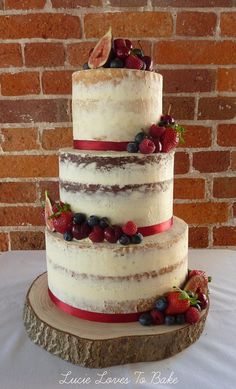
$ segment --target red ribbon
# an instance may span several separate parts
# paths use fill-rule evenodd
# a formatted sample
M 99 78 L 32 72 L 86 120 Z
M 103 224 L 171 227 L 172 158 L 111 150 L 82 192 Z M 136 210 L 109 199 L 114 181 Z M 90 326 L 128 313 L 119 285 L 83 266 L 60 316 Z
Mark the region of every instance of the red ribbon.
M 127 150 L 127 146 L 129 142 L 124 142 L 104 141 L 84 140 L 74 140 L 73 143 L 74 149 L 87 150 L 107 151 L 125 151 Z
M 84 310 L 77 308 L 74 307 L 63 302 L 54 295 L 48 287 L 48 293 L 50 298 L 55 305 L 60 309 L 65 312 L 69 314 L 85 320 L 100 322 L 109 323 L 118 323 L 133 322 L 138 321 L 139 317 L 143 312 L 132 313 L 114 314 L 110 314 L 94 312 Z
M 138 228 L 138 232 L 142 234 L 144 236 L 148 236 L 157 234 L 168 230 L 173 224 L 173 217 L 168 220 L 159 224 L 154 225 L 150 226 L 140 227 Z

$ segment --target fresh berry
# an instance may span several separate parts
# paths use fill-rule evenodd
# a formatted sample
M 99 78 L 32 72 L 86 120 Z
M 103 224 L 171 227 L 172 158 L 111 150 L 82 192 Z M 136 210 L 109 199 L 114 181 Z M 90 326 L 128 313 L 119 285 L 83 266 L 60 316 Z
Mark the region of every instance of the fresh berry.
M 167 123 L 161 120 L 158 122 L 158 126 L 160 127 L 164 127 L 168 124 Z
M 129 39 L 125 39 L 125 43 L 126 47 L 127 47 L 131 50 L 132 50 L 132 46 L 133 46 L 131 41 Z
M 179 137 L 178 133 L 174 128 L 168 127 L 167 127 L 163 135 L 161 140 L 162 146 L 162 152 L 164 152 L 166 153 L 170 151 L 176 147 L 178 145 L 179 141 Z
M 131 54 L 140 58 L 143 58 L 144 54 L 143 50 L 139 48 L 134 48 L 131 53 Z
M 87 70 L 90 69 L 88 63 L 85 63 L 83 66 L 83 70 Z
M 149 139 L 144 139 L 139 145 L 139 149 L 141 153 L 145 154 L 149 154 L 154 153 L 155 149 L 155 145 L 153 141 Z
M 163 311 L 165 311 L 168 305 L 168 303 L 166 297 L 160 297 L 160 298 L 156 300 L 155 305 L 156 309 L 162 312 Z
M 75 213 L 73 219 L 73 223 L 76 224 L 81 224 L 85 222 L 86 220 L 86 215 L 82 213 Z
M 126 47 L 126 43 L 124 39 L 117 38 L 119 39 L 115 39 L 113 43 L 114 44 L 114 48 L 115 50 L 119 48 Z
M 139 143 L 135 142 L 131 142 L 129 143 L 128 143 L 127 147 L 127 151 L 130 153 L 135 153 L 139 151 Z
M 139 244 L 141 243 L 143 239 L 143 235 L 140 233 L 138 233 L 132 236 L 131 237 L 131 243 L 135 244 Z
M 119 243 L 122 245 L 129 245 L 131 242 L 130 237 L 124 234 L 119 238 Z
M 128 221 L 123 227 L 122 225 L 122 230 L 126 235 L 131 236 L 135 235 L 137 232 L 137 225 L 132 221 Z
M 66 231 L 63 235 L 64 240 L 68 241 L 72 241 L 73 237 L 72 232 L 70 231 Z
M 198 309 L 194 307 L 190 307 L 186 312 L 185 315 L 185 319 L 187 323 L 193 324 L 199 321 L 200 317 L 200 313 Z
M 191 305 L 196 308 L 197 308 L 200 313 L 202 309 L 201 308 L 200 304 L 196 303 L 198 304 Z
M 146 65 L 146 70 L 150 71 L 153 70 L 153 62 L 150 56 L 143 56 L 142 59 L 143 61 Z
M 196 293 L 198 289 L 203 293 L 207 295 L 208 291 L 208 282 L 206 278 L 202 275 L 195 275 L 188 279 L 188 280 L 184 287 L 184 290 L 193 291 L 191 292 Z
M 206 309 L 208 305 L 208 299 L 206 295 L 207 294 L 205 294 L 200 291 L 201 292 L 197 292 L 197 297 L 199 301 L 199 306 L 200 304 L 201 309 Z
M 72 234 L 75 239 L 79 240 L 84 239 L 84 237 L 81 230 L 81 225 L 76 224 L 72 226 Z
M 116 56 L 120 59 L 123 60 L 124 60 L 128 57 L 130 53 L 130 49 L 128 47 L 124 46 L 125 47 L 117 48 L 115 51 Z
M 143 325 L 144 326 L 148 326 L 152 324 L 153 324 L 153 320 L 151 314 L 149 313 L 144 313 L 140 315 L 139 319 L 139 323 Z
M 118 239 L 116 238 L 115 233 L 115 232 L 114 228 L 110 227 L 107 227 L 104 231 L 104 236 L 105 240 L 106 240 L 110 243 L 116 243 Z
M 196 275 L 200 275 L 204 277 L 205 277 L 205 278 L 208 282 L 208 277 L 205 271 L 199 270 L 194 269 L 196 270 L 191 270 L 189 271 L 188 278 L 190 278 Z
M 183 314 L 177 314 L 175 319 L 176 323 L 177 324 L 181 325 L 185 323 L 185 315 Z
M 123 234 L 122 228 L 121 227 L 117 225 L 113 225 L 112 227 L 113 227 L 116 239 L 117 242 L 119 239 Z
M 150 127 L 149 131 L 149 135 L 153 138 L 161 139 L 161 138 L 163 135 L 165 131 L 165 127 L 161 127 L 155 124 L 154 124 Z
M 134 69 L 141 70 L 143 66 L 143 61 L 138 57 L 133 55 L 129 55 L 125 60 L 125 67 L 130 69 Z
M 58 211 L 51 216 L 53 221 L 53 225 L 56 231 L 63 234 L 67 231 L 70 231 L 72 227 L 73 218 L 73 214 L 70 210 L 69 208 L 70 208 L 68 204 L 65 204 L 64 206 L 59 209 L 59 211 Z
M 165 324 L 168 325 L 174 325 L 175 323 L 175 316 L 171 315 L 167 315 L 166 317 L 165 315 Z
M 146 70 L 146 64 L 147 63 L 143 62 L 143 66 L 142 66 L 141 70 Z
M 139 145 L 143 140 L 143 139 L 147 138 L 147 134 L 144 132 L 142 131 L 138 133 L 135 137 L 135 143 L 136 141 Z
M 153 152 L 157 153 L 161 151 L 162 150 L 162 146 L 161 142 L 157 139 L 152 139 L 153 142 L 155 146 L 155 151 Z
M 109 68 L 122 68 L 124 67 L 124 63 L 122 59 L 118 58 L 114 58 L 116 59 L 112 59 L 109 66 L 111 67 Z
M 161 325 L 164 324 L 165 318 L 164 319 L 164 314 L 156 309 L 152 309 L 154 310 L 150 311 L 150 314 L 152 318 L 153 324 L 157 325 Z
M 108 227 L 109 225 L 109 221 L 107 217 L 102 217 L 99 222 L 100 227 L 104 229 Z
M 88 218 L 87 222 L 90 227 L 95 227 L 93 226 L 99 225 L 100 219 L 100 218 L 94 215 L 92 215 Z
M 165 125 L 171 125 L 175 123 L 175 122 L 174 118 L 170 115 L 166 114 L 168 115 L 162 115 L 161 117 L 161 121 L 165 123 L 167 124 Z
M 190 305 L 190 303 L 193 304 L 197 303 L 197 299 L 196 297 L 192 298 L 189 297 L 186 291 L 183 291 L 179 290 L 177 291 L 169 292 L 167 296 L 168 306 L 165 312 L 168 315 L 173 315 L 186 312 Z
M 89 238 L 92 242 L 96 243 L 105 241 L 104 240 L 104 231 L 100 226 L 96 225 L 93 228 L 92 232 L 89 234 Z
M 92 229 L 88 224 L 86 221 L 85 223 L 83 223 L 80 227 L 81 234 L 83 239 L 87 238 L 92 231 Z

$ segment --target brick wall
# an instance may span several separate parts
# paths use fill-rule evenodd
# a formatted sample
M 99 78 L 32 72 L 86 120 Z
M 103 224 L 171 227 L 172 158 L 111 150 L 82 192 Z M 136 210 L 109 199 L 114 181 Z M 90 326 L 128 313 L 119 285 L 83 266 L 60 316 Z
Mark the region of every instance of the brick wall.
M 88 52 L 100 36 L 112 25 L 114 36 L 124 36 L 136 41 L 140 39 L 146 52 L 152 55 L 159 71 L 164 75 L 164 105 L 166 109 L 171 103 L 173 116 L 187 127 L 186 144 L 177 150 L 175 170 L 175 214 L 190 224 L 190 247 L 236 246 L 236 176 L 236 127 L 235 116 L 236 66 L 236 0 L 36 0 L 0 0 L 0 66 L 1 70 L 0 119 L 1 142 L 0 157 L 0 250 L 17 249 L 35 249 L 44 247 L 43 223 L 40 204 L 45 188 L 56 198 L 58 194 L 58 168 L 57 151 L 59 147 L 70 146 L 72 140 L 70 107 L 71 89 L 71 73 L 87 61 Z

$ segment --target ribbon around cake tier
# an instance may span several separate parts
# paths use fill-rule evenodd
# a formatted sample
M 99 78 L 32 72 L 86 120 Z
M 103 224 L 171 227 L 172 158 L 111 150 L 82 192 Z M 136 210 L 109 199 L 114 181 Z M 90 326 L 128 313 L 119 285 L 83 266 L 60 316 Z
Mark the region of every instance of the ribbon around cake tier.
M 74 149 L 85 150 L 107 151 L 125 151 L 127 150 L 127 146 L 129 142 L 125 142 L 105 141 L 85 140 L 75 140 L 74 139 L 73 144 Z

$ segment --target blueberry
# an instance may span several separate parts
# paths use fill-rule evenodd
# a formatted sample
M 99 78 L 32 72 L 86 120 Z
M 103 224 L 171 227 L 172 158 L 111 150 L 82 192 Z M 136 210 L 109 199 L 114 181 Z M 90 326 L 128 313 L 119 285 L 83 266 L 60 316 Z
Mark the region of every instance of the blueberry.
M 72 232 L 68 231 L 66 231 L 63 235 L 64 240 L 68 241 L 72 241 L 73 237 Z
M 111 60 L 110 64 L 110 68 L 123 68 L 124 66 L 124 61 L 123 63 L 122 59 L 118 58 L 114 58 L 116 59 Z
M 143 235 L 140 233 L 138 233 L 134 235 L 131 237 L 131 243 L 135 244 L 139 244 L 141 243 L 143 239 Z
M 89 217 L 87 221 L 87 222 L 90 227 L 94 227 L 95 225 L 99 225 L 100 219 L 100 218 L 94 215 L 93 215 Z
M 102 217 L 100 220 L 99 224 L 102 229 L 104 229 L 108 227 L 109 225 L 109 221 L 107 217 Z
M 176 324 L 177 324 L 181 325 L 185 323 L 185 315 L 183 314 L 177 314 L 176 317 Z
M 144 313 L 140 315 L 139 319 L 139 323 L 144 326 L 148 326 L 152 324 L 153 323 L 151 315 L 148 313 Z
M 135 142 L 139 143 L 138 144 L 142 142 L 147 136 L 143 131 L 139 132 L 135 137 Z
M 73 219 L 74 224 L 81 224 L 85 222 L 86 220 L 86 215 L 82 213 L 75 213 Z
M 127 147 L 127 151 L 130 153 L 135 153 L 139 151 L 139 144 L 136 142 L 131 142 L 129 143 L 128 143 Z
M 140 58 L 141 58 L 145 55 L 144 54 L 143 50 L 142 50 L 138 48 L 134 48 L 131 53 L 132 54 L 139 57 Z
M 160 297 L 162 298 L 157 299 L 155 305 L 157 310 L 162 312 L 163 311 L 167 308 L 168 304 L 167 299 L 164 297 Z
M 127 245 L 130 244 L 131 241 L 129 236 L 128 236 L 124 234 L 119 238 L 119 243 L 123 245 Z
M 88 63 L 85 63 L 83 66 L 83 70 L 87 70 L 90 69 Z
M 168 122 L 163 120 L 162 120 L 158 122 L 158 126 L 161 127 L 163 127 L 167 126 Z
M 175 316 L 169 315 L 168 314 L 165 318 L 165 324 L 167 325 L 171 325 L 175 324 Z

